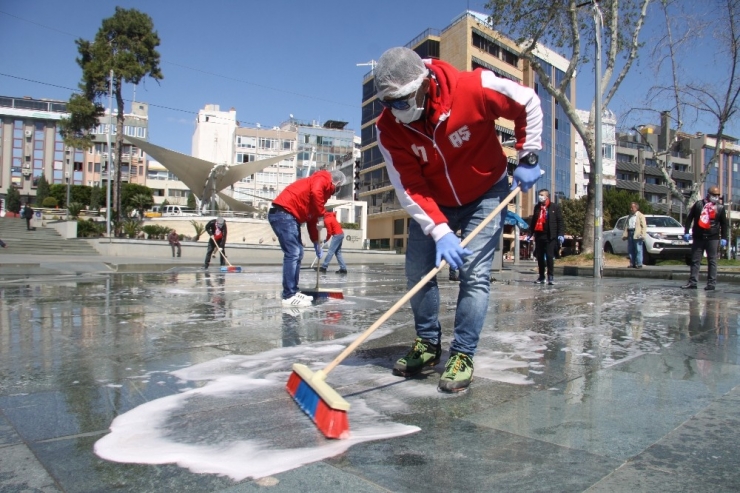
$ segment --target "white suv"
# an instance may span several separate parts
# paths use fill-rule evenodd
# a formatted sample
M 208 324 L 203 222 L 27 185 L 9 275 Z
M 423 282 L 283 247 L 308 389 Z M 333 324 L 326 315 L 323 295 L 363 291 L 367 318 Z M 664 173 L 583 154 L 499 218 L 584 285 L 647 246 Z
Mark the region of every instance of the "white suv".
M 647 233 L 643 239 L 643 264 L 653 265 L 657 259 L 678 259 L 688 261 L 691 253 L 691 241 L 687 242 L 683 238 L 684 228 L 674 217 L 663 215 L 646 215 Z M 627 240 L 622 240 L 622 235 L 629 216 L 624 216 L 619 219 L 612 230 L 603 232 L 603 248 L 606 253 L 621 254 L 628 255 Z

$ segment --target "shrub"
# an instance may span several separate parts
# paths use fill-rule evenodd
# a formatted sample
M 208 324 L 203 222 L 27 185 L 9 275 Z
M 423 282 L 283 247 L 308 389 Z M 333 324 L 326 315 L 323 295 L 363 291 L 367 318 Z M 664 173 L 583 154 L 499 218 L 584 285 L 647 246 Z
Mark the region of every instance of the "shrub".
M 55 208 L 58 206 L 58 202 L 56 198 L 51 196 L 47 196 L 47 197 L 43 199 L 41 206 L 44 208 Z
M 165 226 L 157 225 L 146 225 L 140 228 L 147 234 L 150 239 L 165 239 L 171 230 L 171 228 Z
M 84 206 L 81 203 L 77 202 L 73 202 L 69 204 L 68 209 L 69 215 L 73 217 L 74 218 L 78 218 L 80 214 L 80 213 Z
M 191 220 L 190 222 L 193 226 L 195 230 L 195 234 L 192 241 L 198 242 L 200 236 L 205 232 L 205 226 L 201 223 L 195 220 Z
M 105 231 L 105 223 L 101 222 L 96 222 L 91 219 L 86 220 L 78 220 L 77 225 L 77 237 L 100 237 Z
M 135 238 L 141 230 L 142 221 L 132 218 L 128 218 L 123 221 L 122 225 L 122 230 L 125 235 L 130 238 Z

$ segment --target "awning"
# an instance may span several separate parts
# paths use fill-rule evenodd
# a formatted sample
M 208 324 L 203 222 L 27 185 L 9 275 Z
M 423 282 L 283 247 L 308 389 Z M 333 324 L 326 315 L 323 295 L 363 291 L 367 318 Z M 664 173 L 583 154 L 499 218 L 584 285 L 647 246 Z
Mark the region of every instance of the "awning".
M 507 225 L 514 226 L 518 225 L 520 229 L 529 229 L 529 224 L 525 221 L 520 216 L 513 212 L 507 210 L 504 222 L 506 226 Z

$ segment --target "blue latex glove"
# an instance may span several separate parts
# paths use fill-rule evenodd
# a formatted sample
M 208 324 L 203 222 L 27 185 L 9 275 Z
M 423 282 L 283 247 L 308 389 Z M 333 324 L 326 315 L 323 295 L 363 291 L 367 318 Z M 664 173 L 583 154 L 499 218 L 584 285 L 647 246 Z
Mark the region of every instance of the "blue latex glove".
M 321 244 L 317 242 L 318 243 L 314 243 L 314 248 L 317 258 L 320 259 L 322 258 L 322 249 Z
M 723 247 L 723 248 L 727 246 L 727 240 L 725 239 L 721 239 L 720 242 L 720 246 Z
M 511 189 L 512 190 L 520 185 L 523 192 L 527 192 L 536 182 L 542 174 L 539 164 L 533 166 L 524 164 L 519 164 L 515 169 L 513 173 L 513 177 Z
M 558 241 L 561 246 L 564 242 L 564 236 L 558 236 Z
M 438 268 L 442 259 L 443 259 L 454 269 L 458 269 L 462 266 L 464 257 L 473 253 L 473 252 L 460 246 L 460 240 L 452 231 L 443 236 L 436 244 L 436 257 L 435 264 Z
M 683 237 L 684 241 L 689 241 L 691 237 L 690 234 L 686 233 L 688 234 L 684 234 Z

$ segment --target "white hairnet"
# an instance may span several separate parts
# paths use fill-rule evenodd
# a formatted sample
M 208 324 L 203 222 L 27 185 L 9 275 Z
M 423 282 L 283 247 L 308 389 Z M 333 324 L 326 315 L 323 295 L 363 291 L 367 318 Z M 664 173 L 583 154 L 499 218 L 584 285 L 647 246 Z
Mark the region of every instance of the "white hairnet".
M 331 170 L 332 183 L 334 184 L 335 188 L 338 188 L 346 183 L 346 175 L 342 172 L 339 170 L 333 170 L 332 172 Z
M 219 226 L 224 224 L 225 221 L 223 217 L 218 217 L 216 221 L 216 222 Z
M 377 94 L 379 99 L 396 99 L 408 95 L 417 90 L 428 73 L 427 68 L 418 54 L 409 48 L 401 47 L 396 47 L 388 50 L 381 56 L 374 71 L 375 80 L 374 81 Z

